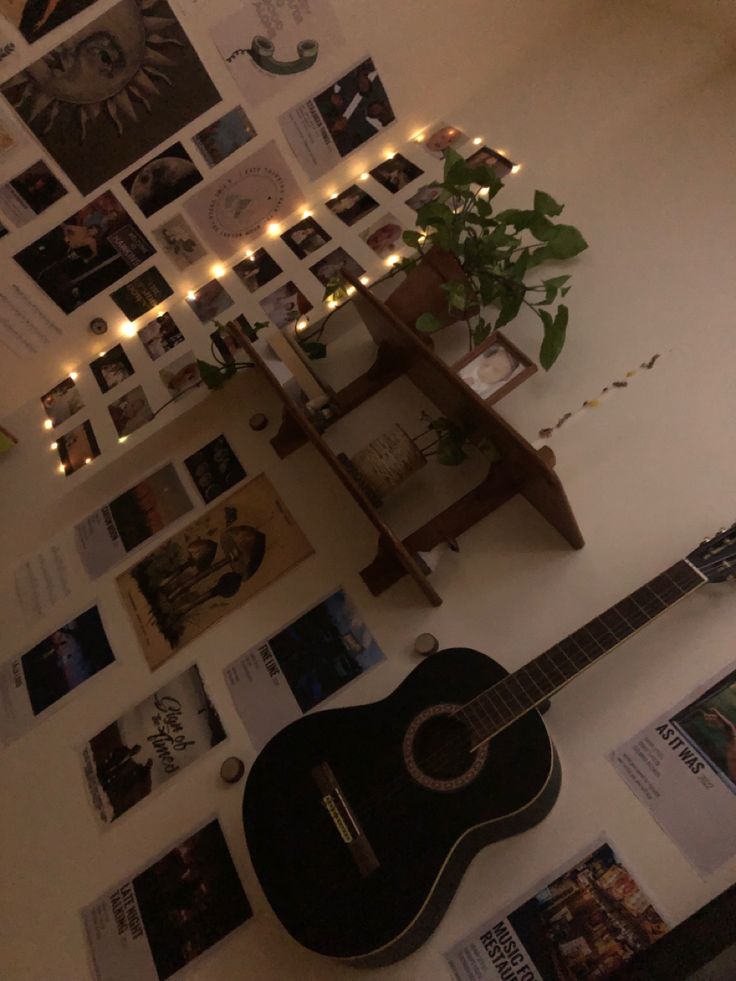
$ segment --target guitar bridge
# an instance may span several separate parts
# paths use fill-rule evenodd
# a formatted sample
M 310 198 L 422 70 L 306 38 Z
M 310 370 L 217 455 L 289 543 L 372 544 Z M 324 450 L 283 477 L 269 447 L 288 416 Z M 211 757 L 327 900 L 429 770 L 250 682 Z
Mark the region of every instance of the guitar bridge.
M 379 867 L 378 859 L 349 805 L 329 764 L 324 762 L 312 769 L 311 774 L 321 795 L 321 800 L 342 840 L 348 848 L 357 867 L 362 876 L 366 877 Z

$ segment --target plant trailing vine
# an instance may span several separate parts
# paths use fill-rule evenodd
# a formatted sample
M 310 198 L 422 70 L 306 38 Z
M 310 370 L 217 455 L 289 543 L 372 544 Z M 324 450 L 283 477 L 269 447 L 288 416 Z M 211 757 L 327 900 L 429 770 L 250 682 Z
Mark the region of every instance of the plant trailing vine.
M 407 263 L 413 265 L 434 247 L 456 256 L 463 275 L 440 286 L 447 296 L 448 311 L 466 321 L 470 348 L 479 345 L 493 332 L 515 319 L 523 307 L 527 307 L 540 319 L 544 333 L 539 355 L 540 364 L 547 370 L 557 359 L 565 341 L 569 312 L 567 306 L 560 301 L 554 310 L 549 309 L 569 292 L 570 275 L 555 276 L 532 284 L 527 282 L 528 273 L 544 263 L 570 259 L 586 249 L 587 244 L 578 228 L 551 220 L 561 214 L 563 207 L 544 191 L 535 191 L 532 209 L 507 209 L 494 212 L 493 200 L 505 184 L 490 165 L 471 166 L 456 151 L 449 149 L 445 154 L 443 179 L 430 185 L 440 189 L 439 198 L 422 206 L 417 213 L 417 230 L 406 231 L 402 239 L 417 252 Z M 436 315 L 424 312 L 416 321 L 416 330 L 430 334 L 444 326 Z M 489 319 L 486 309 L 490 304 L 498 308 L 495 316 Z

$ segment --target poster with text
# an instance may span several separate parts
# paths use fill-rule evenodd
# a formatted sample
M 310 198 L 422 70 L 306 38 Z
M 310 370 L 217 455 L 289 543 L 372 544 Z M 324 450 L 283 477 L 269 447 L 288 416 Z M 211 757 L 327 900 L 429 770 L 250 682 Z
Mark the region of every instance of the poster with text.
M 217 712 L 207 696 L 198 668 L 192 666 L 105 728 L 86 743 L 81 752 L 84 777 L 96 815 L 103 825 L 108 825 L 226 738 Z
M 602 844 L 539 885 L 527 900 L 493 917 L 471 932 L 444 956 L 457 981 L 567 981 L 593 978 L 602 981 L 612 976 L 639 951 L 649 946 L 667 931 L 667 926 L 644 892 L 608 843 Z
M 167 464 L 118 496 L 108 504 L 92 513 L 74 528 L 77 551 L 88 575 L 94 579 L 103 574 L 139 545 L 192 509 L 193 505 L 173 465 Z
M 163 0 L 121 0 L 63 42 L 5 82 L 0 88 L 7 100 L 83 195 L 89 194 L 220 101 L 220 96 L 168 3 Z
M 145 869 L 127 879 L 81 911 L 96 981 L 164 981 L 175 976 L 199 956 L 210 950 L 251 917 L 252 911 L 235 867 L 219 822 L 215 819 L 181 841 Z
M 15 260 L 43 291 L 67 314 L 79 307 L 153 255 L 155 250 L 112 193 L 107 191 L 85 204 L 81 209 L 14 256 Z
M 736 669 L 732 668 L 725 676 L 704 686 L 617 749 L 609 758 L 618 773 L 663 829 L 676 843 L 701 874 L 709 874 L 736 855 Z
M 235 706 L 256 748 L 261 749 L 276 732 L 337 692 L 386 658 L 350 598 L 340 589 L 259 645 L 252 648 L 225 668 L 224 676 Z
M 70 544 L 68 540 L 68 531 L 64 530 L 48 542 L 38 551 L 28 556 L 16 567 L 14 575 L 14 591 L 19 610 L 28 621 L 42 618 L 53 608 L 71 596 L 75 570 L 70 565 Z
M 318 179 L 339 163 L 341 159 L 360 147 L 395 121 L 395 116 L 387 94 L 372 59 L 366 58 L 329 86 L 312 97 L 298 104 L 279 117 L 279 123 L 292 151 L 310 179 Z
M 267 478 L 260 475 L 226 498 L 177 534 L 160 545 L 117 579 L 123 603 L 130 616 L 147 662 L 153 671 L 192 640 L 313 553 L 312 547 Z
M 0 743 L 6 744 L 18 738 L 32 727 L 40 717 L 70 693 L 115 660 L 97 607 L 93 607 L 77 617 L 63 624 L 27 652 L 0 665 Z
M 282 92 L 322 60 L 330 56 L 344 44 L 344 38 L 330 0 L 292 0 L 288 4 L 278 0 L 251 0 L 238 11 L 217 24 L 210 33 L 248 105 L 256 105 L 273 95 Z
M 253 238 L 264 233 L 268 223 L 288 217 L 303 203 L 303 195 L 274 140 L 242 161 L 219 178 L 193 194 L 185 204 L 185 209 L 196 225 L 206 243 L 222 258 L 226 258 Z

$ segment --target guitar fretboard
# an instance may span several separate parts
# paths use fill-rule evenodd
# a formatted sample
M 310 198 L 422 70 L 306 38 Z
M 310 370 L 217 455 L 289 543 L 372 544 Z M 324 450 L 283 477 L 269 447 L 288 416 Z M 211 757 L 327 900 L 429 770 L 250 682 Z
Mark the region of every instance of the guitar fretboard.
M 687 560 L 682 560 L 501 681 L 466 703 L 458 713 L 471 728 L 477 745 L 491 737 L 554 694 L 579 674 L 652 620 L 705 582 L 705 578 Z

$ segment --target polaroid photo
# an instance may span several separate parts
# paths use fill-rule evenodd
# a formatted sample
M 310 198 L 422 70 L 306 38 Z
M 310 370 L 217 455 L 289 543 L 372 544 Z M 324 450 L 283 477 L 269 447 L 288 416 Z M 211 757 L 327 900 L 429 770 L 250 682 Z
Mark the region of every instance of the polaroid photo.
M 308 255 L 318 250 L 332 239 L 311 216 L 297 223 L 280 236 L 286 244 L 299 259 L 304 259 Z
M 481 399 L 493 404 L 536 372 L 536 366 L 514 345 L 498 332 L 494 332 L 488 339 L 470 352 L 452 367 L 455 372 Z
M 292 281 L 289 281 L 261 300 L 260 304 L 268 319 L 278 327 L 283 328 L 311 310 L 313 305 Z
M 353 184 L 340 194 L 328 200 L 325 205 L 332 213 L 349 227 L 356 223 L 379 207 L 378 203 L 372 196 L 357 185 Z
M 199 386 L 201 379 L 200 371 L 194 354 L 190 350 L 160 370 L 159 374 L 170 395 L 174 398 L 178 398 L 190 389 Z
M 456 127 L 442 124 L 422 140 L 417 142 L 424 150 L 437 159 L 442 159 L 449 148 L 457 150 L 468 142 L 468 136 Z
M 123 382 L 134 373 L 133 366 L 124 351 L 122 345 L 118 344 L 108 351 L 103 353 L 89 365 L 92 373 L 102 393 L 105 394 L 117 385 Z
M 399 221 L 393 214 L 387 213 L 373 223 L 361 233 L 360 237 L 376 255 L 385 260 L 404 246 L 402 237 L 404 229 Z
M 91 423 L 87 420 L 70 431 L 58 437 L 57 441 L 57 450 L 65 476 L 69 476 L 91 462 L 101 454 Z
M 401 154 L 397 153 L 369 171 L 372 177 L 391 193 L 396 193 L 401 190 L 424 173 L 424 171 Z
M 187 296 L 187 302 L 202 324 L 215 320 L 219 315 L 232 306 L 234 301 L 217 279 L 213 279 L 196 290 L 192 297 Z
M 482 146 L 468 157 L 466 159 L 467 164 L 472 167 L 484 165 L 491 167 L 497 174 L 501 178 L 505 178 L 510 173 L 514 163 L 494 150 L 486 146 Z
M 256 136 L 256 131 L 241 106 L 237 106 L 214 122 L 204 128 L 192 138 L 202 156 L 210 167 L 217 165 Z
M 119 437 L 127 437 L 153 419 L 154 415 L 142 386 L 138 386 L 107 406 L 117 433 Z
M 47 416 L 52 421 L 52 429 L 56 427 L 84 408 L 84 402 L 77 386 L 72 378 L 68 377 L 40 398 Z
M 184 460 L 185 465 L 200 495 L 205 503 L 209 503 L 233 487 L 246 477 L 246 472 L 232 449 L 225 436 L 221 435 Z
M 281 273 L 282 269 L 264 248 L 260 248 L 233 266 L 233 270 L 248 291 L 252 293 L 269 283 Z
M 156 360 L 185 340 L 183 335 L 169 313 L 163 313 L 138 331 L 138 336 L 151 360 Z
M 359 277 L 365 273 L 365 269 L 340 246 L 311 266 L 310 270 L 323 286 L 327 287 L 330 280 L 340 276 L 345 269 L 355 277 Z
M 438 199 L 442 191 L 441 187 L 430 184 L 421 187 L 408 198 L 405 203 L 417 213 L 421 207 Z
M 174 265 L 179 270 L 185 270 L 206 256 L 207 252 L 184 217 L 179 213 L 153 231 L 152 235 L 160 250 Z

